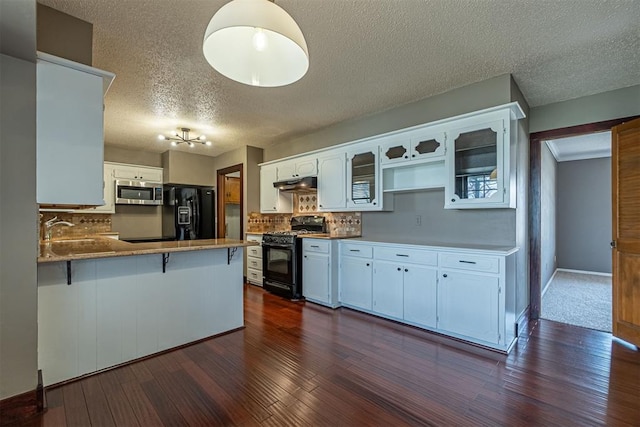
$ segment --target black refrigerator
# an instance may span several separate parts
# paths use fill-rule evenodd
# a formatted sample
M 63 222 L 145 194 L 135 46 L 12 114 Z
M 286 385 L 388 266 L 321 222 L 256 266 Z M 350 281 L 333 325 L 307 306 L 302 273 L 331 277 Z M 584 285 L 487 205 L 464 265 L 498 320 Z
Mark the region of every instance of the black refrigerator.
M 176 240 L 215 239 L 216 224 L 215 217 L 215 193 L 213 187 L 204 187 L 173 185 L 169 184 L 163 186 L 164 190 L 163 219 L 163 236 L 170 237 Z

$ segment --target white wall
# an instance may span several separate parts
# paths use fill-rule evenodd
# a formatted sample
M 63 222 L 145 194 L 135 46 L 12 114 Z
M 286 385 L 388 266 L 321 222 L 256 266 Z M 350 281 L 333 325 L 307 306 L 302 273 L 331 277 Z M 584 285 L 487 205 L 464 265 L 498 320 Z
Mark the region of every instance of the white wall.
M 35 0 L 0 1 L 0 155 L 0 253 L 0 399 L 35 390 L 37 383 L 37 287 L 36 262 L 38 247 L 38 223 L 36 199 L 36 76 L 35 54 L 36 50 Z

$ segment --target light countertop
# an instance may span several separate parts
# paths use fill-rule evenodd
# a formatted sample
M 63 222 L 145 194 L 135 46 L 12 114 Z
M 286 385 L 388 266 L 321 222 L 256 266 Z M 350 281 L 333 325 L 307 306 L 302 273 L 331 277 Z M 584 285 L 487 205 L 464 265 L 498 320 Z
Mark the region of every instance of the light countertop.
M 131 243 L 99 236 L 87 236 L 89 237 L 63 240 L 53 240 L 47 243 L 41 242 L 39 246 L 39 255 L 37 259 L 38 263 L 100 258 L 177 252 L 242 247 L 258 245 L 259 243 L 232 239 L 212 239 L 156 242 L 148 243 Z

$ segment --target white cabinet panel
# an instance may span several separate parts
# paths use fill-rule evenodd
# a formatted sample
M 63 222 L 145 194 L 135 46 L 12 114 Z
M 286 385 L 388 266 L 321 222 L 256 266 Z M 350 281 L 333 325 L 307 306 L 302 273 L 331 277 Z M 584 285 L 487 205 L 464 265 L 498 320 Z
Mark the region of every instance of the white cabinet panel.
M 216 334 L 241 327 L 243 323 L 242 274 L 243 250 L 239 247 L 230 264 L 227 264 L 227 251 L 223 249 L 171 253 L 166 274 L 162 273 L 161 254 L 72 261 L 72 285 L 67 285 L 66 266 L 64 262 L 38 264 L 38 363 L 43 372 L 45 385 L 53 384 Z
M 260 168 L 260 207 L 261 213 L 292 213 L 292 194 L 281 192 L 273 186 L 273 182 L 277 182 L 277 170 L 275 165 L 267 165 Z
M 123 272 L 136 270 L 136 259 L 132 257 L 107 258 L 97 263 L 96 274 L 97 326 L 96 338 L 97 346 L 97 369 L 103 369 L 136 358 L 137 354 L 136 335 L 137 307 L 134 291 L 136 286 L 134 276 L 123 276 Z
M 438 290 L 438 328 L 450 332 L 495 344 L 499 343 L 499 277 L 457 272 L 452 270 L 440 270 Z
M 117 179 L 123 179 L 162 183 L 163 179 L 163 168 L 148 167 L 135 165 L 118 164 L 113 166 L 113 177 Z
M 379 247 L 375 247 L 374 256 L 376 259 L 383 260 L 394 261 L 398 263 L 417 263 L 425 265 L 436 266 L 438 265 L 438 253 L 435 251 L 422 250 L 403 247 L 392 247 L 383 246 Z
M 449 253 L 441 253 L 439 262 L 441 267 L 469 270 L 477 272 L 500 273 L 500 263 L 498 257 L 482 256 L 471 254 Z
M 329 255 L 320 253 L 310 252 L 306 249 L 303 258 L 303 283 L 302 290 L 304 298 L 314 301 L 324 303 L 329 303 L 330 296 L 329 293 L 330 275 L 329 267 Z
M 72 266 L 73 284 L 66 285 L 66 263 L 39 264 L 38 269 L 38 328 L 38 352 L 39 368 L 43 370 L 44 384 L 52 384 L 96 370 L 96 297 L 95 260 L 76 261 Z
M 408 271 L 404 272 L 404 320 L 411 323 L 431 328 L 436 328 L 437 308 L 437 270 L 433 268 L 424 267 L 416 265 L 407 266 Z
M 37 202 L 41 204 L 84 205 L 103 205 L 103 200 L 103 100 L 103 78 L 99 75 L 44 60 L 39 57 L 37 65 Z M 66 61 L 61 61 L 69 65 L 82 65 Z M 100 70 L 83 67 L 97 72 Z M 56 58 L 49 55 L 44 56 L 48 58 Z
M 329 211 L 346 208 L 346 156 L 343 151 L 332 156 L 318 159 L 318 185 L 317 194 L 319 211 Z
M 396 263 L 381 261 L 374 261 L 373 288 L 372 296 L 373 298 L 373 311 L 391 317 L 398 319 L 403 319 L 403 273 L 404 268 Z
M 316 176 L 318 172 L 317 163 L 317 159 L 314 157 L 308 157 L 304 158 L 300 158 L 276 163 L 277 177 L 278 181 L 286 180 L 294 178 L 299 178 L 311 176 Z
M 340 300 L 343 304 L 369 311 L 372 309 L 372 261 L 367 259 L 351 257 L 344 257 L 341 259 L 340 278 Z
M 262 271 L 263 267 L 262 254 L 262 245 L 257 246 L 251 246 L 247 247 L 247 264 L 246 277 L 248 282 L 259 286 L 263 286 L 263 276 Z M 262 234 L 257 234 L 247 233 L 246 240 L 261 243 L 262 241 Z

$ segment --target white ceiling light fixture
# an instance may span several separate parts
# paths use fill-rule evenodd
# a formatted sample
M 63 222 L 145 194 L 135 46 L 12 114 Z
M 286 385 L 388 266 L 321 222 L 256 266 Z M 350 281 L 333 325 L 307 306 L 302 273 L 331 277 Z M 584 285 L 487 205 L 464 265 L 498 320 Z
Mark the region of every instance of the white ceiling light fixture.
M 192 149 L 196 143 L 208 146 L 212 145 L 211 141 L 207 140 L 205 135 L 201 135 L 195 138 L 190 138 L 190 128 L 180 128 L 181 133 L 175 132 L 169 137 L 162 134 L 158 135 L 158 139 L 166 141 L 171 141 L 171 146 L 176 146 L 182 143 L 187 143 Z
M 308 48 L 302 32 L 292 17 L 285 11 L 270 0 L 232 0 L 217 11 L 212 18 L 205 32 L 203 43 L 203 53 L 210 65 L 223 75 L 235 81 L 249 85 L 264 87 L 275 87 L 287 85 L 296 82 L 306 74 L 309 66 Z

